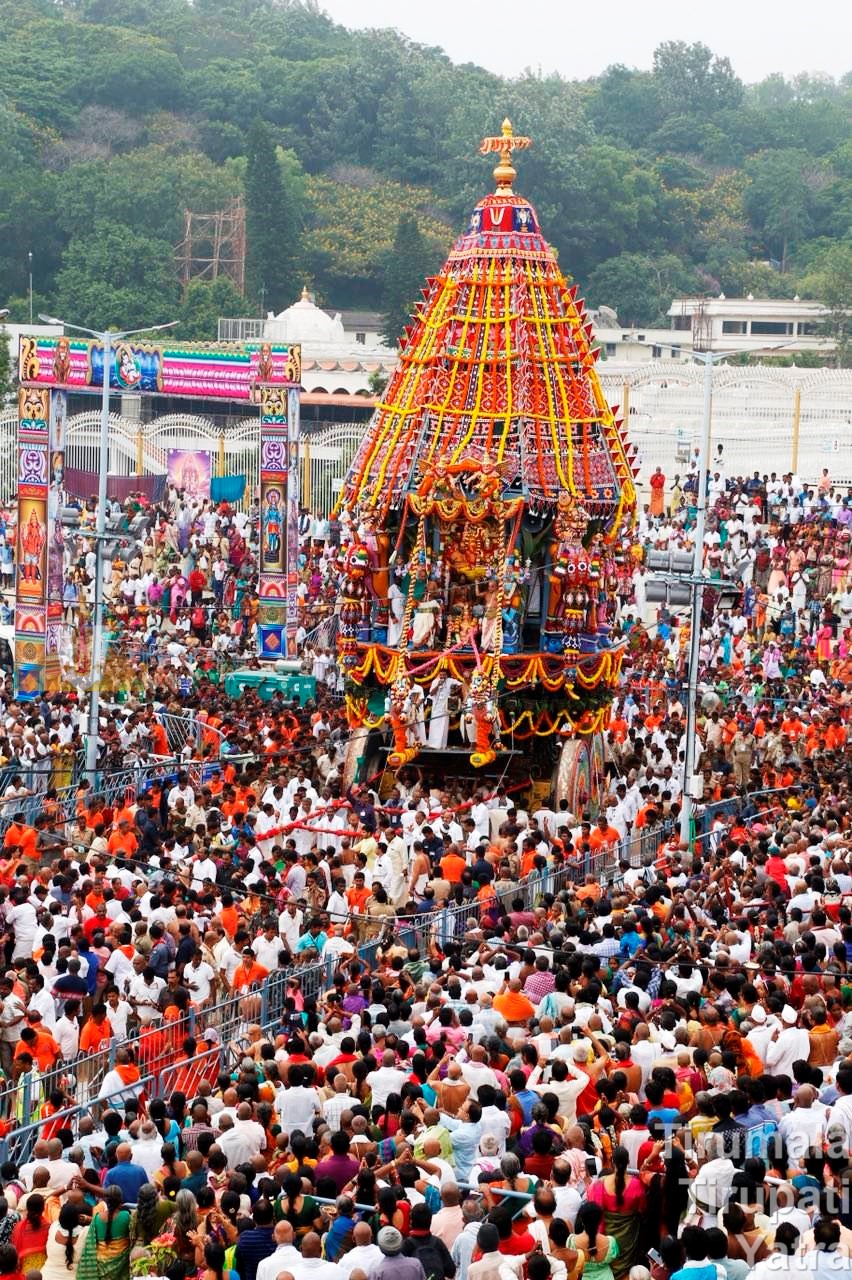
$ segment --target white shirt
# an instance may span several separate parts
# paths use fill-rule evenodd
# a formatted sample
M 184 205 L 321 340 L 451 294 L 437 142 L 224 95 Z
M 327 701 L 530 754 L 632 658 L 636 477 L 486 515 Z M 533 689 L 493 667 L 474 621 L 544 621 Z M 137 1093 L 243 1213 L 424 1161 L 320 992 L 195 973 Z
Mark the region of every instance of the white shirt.
M 162 1153 L 163 1139 L 158 1135 L 153 1138 L 142 1138 L 132 1143 L 132 1163 L 141 1167 L 147 1172 L 150 1178 L 162 1165 Z
M 342 1256 L 337 1266 L 343 1273 L 347 1278 L 354 1269 L 361 1269 L 367 1274 L 382 1261 L 384 1256 L 378 1246 L 374 1242 L 367 1245 L 355 1246 Z M 267 1280 L 260 1276 L 260 1269 L 258 1269 L 258 1280 Z M 268 1280 L 277 1280 L 274 1276 Z
M 136 975 L 132 961 L 120 948 L 116 948 L 109 957 L 104 967 L 105 971 L 111 975 L 116 986 L 121 991 L 127 991 L 128 985 Z
M 194 802 L 194 789 L 188 784 L 182 789 L 176 784 L 170 790 L 168 794 L 167 802 L 170 809 L 174 807 L 178 799 L 183 798 L 187 808 Z
M 49 990 L 45 987 L 40 991 L 29 996 L 28 1001 L 28 1009 L 41 1014 L 43 1024 L 48 1030 L 53 1031 L 56 1023 L 56 1017 L 55 1002 Z
M 192 878 L 191 887 L 198 890 L 202 889 L 204 879 L 209 879 L 215 883 L 217 872 L 217 868 L 215 862 L 209 857 L 194 862 L 192 868 Z
M 302 1261 L 302 1256 L 296 1246 L 289 1245 L 279 1245 L 274 1254 L 264 1259 L 258 1264 L 256 1276 L 258 1280 L 277 1280 L 277 1276 L 283 1271 L 292 1272 L 294 1265 Z
M 207 962 L 202 960 L 197 967 L 191 963 L 185 967 L 183 981 L 190 991 L 194 1003 L 202 1003 L 210 998 L 212 982 L 215 976 L 213 969 Z
M 402 1087 L 409 1078 L 409 1074 L 396 1068 L 381 1066 L 367 1076 L 367 1082 L 371 1089 L 372 1101 L 372 1106 L 385 1107 L 389 1094 L 401 1092 Z
M 31 956 L 35 939 L 37 926 L 37 918 L 35 908 L 27 901 L 8 910 L 6 914 L 6 924 L 14 927 L 15 935 L 13 958 L 24 956 Z
M 106 1015 L 114 1037 L 122 1040 L 127 1037 L 128 1021 L 133 1010 L 130 1005 L 125 999 L 120 999 L 114 1009 L 111 1004 L 107 1003 L 106 1008 Z
M 808 1061 L 810 1053 L 810 1045 L 808 1033 L 802 1028 L 794 1026 L 785 1026 L 774 1041 L 770 1042 L 766 1051 L 766 1065 L 769 1073 L 775 1076 L 784 1074 L 792 1076 L 793 1062 L 800 1060 Z
M 258 962 L 271 973 L 277 969 L 280 954 L 285 950 L 285 944 L 281 937 L 276 936 L 270 941 L 264 934 L 260 934 L 251 945 Z
M 288 908 L 279 915 L 279 931 L 290 952 L 294 954 L 302 931 L 303 913 L 299 908 L 292 916 Z
M 468 1083 L 474 1096 L 482 1085 L 489 1085 L 495 1088 L 500 1088 L 495 1072 L 486 1064 L 471 1062 L 461 1063 L 461 1071 L 463 1079 Z
M 563 1219 L 573 1228 L 577 1213 L 582 1204 L 582 1199 L 578 1190 L 571 1186 L 552 1187 L 555 1201 L 554 1217 Z
M 244 1120 L 236 1119 L 231 1129 L 220 1131 L 217 1143 L 226 1155 L 230 1169 L 249 1162 L 264 1149 L 266 1138 L 262 1126 L 253 1120 Z
M 70 1020 L 64 1014 L 57 1019 L 52 1029 L 52 1033 L 61 1050 L 63 1059 L 67 1062 L 74 1059 L 79 1051 L 79 1028 L 76 1021 Z
M 339 1265 L 320 1258 L 307 1258 L 301 1257 L 300 1262 L 289 1269 L 295 1280 L 345 1280 L 345 1274 Z
M 811 1150 L 822 1146 L 826 1123 L 826 1106 L 815 1101 L 810 1108 L 796 1107 L 782 1117 L 778 1125 L 779 1133 L 784 1137 L 789 1154 L 795 1159 L 800 1159 Z
M 302 1086 L 287 1088 L 280 1095 L 279 1115 L 282 1128 L 288 1135 L 297 1129 L 308 1135 L 312 1133 L 314 1117 L 320 1113 L 321 1105 L 317 1090 Z
M 483 1109 L 481 1120 L 483 1134 L 489 1133 L 495 1135 L 498 1139 L 500 1146 L 497 1154 L 501 1157 L 505 1154 L 505 1145 L 511 1129 L 511 1119 L 505 1111 L 500 1111 L 496 1106 L 490 1106 Z
M 128 985 L 128 996 L 133 1000 L 147 1002 L 152 1002 L 158 1007 L 152 1007 L 147 1003 L 140 1004 L 136 1010 L 140 1023 L 147 1025 L 159 1019 L 161 1015 L 158 1003 L 160 994 L 165 988 L 166 984 L 163 979 L 155 976 L 149 985 L 144 979 L 143 974 L 136 974 Z

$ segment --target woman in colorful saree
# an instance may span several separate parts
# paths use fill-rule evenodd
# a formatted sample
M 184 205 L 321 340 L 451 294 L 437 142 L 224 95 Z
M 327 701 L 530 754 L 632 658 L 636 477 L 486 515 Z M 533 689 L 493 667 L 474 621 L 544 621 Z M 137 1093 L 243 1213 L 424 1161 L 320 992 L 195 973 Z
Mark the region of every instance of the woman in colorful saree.
M 604 1214 L 604 1231 L 617 1242 L 618 1251 L 611 1269 L 617 1280 L 628 1273 L 638 1254 L 642 1214 L 645 1207 L 645 1190 L 639 1178 L 628 1173 L 629 1153 L 624 1147 L 616 1146 L 612 1152 L 612 1168 L 593 1183 L 589 1189 L 588 1200 L 598 1205 Z
M 129 1280 L 131 1212 L 122 1207 L 122 1192 L 116 1185 L 106 1189 L 103 1204 L 98 1205 L 93 1212 L 92 1221 L 77 1271 L 77 1280 Z

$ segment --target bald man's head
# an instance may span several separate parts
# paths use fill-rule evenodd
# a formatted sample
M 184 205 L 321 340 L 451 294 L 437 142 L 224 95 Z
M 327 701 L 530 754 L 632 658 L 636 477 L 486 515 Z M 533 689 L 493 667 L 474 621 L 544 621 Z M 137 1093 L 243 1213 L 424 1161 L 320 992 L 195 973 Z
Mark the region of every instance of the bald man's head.
M 302 1238 L 301 1249 L 303 1258 L 319 1258 L 321 1255 L 321 1236 L 315 1232 L 310 1232 Z

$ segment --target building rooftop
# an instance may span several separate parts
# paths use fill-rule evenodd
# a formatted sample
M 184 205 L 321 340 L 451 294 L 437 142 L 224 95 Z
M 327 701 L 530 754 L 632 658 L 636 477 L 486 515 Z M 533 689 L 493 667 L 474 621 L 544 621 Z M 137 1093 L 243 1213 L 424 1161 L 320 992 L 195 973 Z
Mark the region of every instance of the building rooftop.
M 722 294 L 716 297 L 686 296 L 675 298 L 668 311 L 668 316 L 679 316 L 692 313 L 698 309 L 712 315 L 749 313 L 761 315 L 766 313 L 798 315 L 812 313 L 821 313 L 825 311 L 824 303 L 814 300 L 771 298 L 756 298 L 752 295 L 729 298 Z
M 352 329 L 375 330 L 381 332 L 384 322 L 383 316 L 378 312 L 362 310 L 343 310 L 338 313 L 343 324 L 346 329 Z

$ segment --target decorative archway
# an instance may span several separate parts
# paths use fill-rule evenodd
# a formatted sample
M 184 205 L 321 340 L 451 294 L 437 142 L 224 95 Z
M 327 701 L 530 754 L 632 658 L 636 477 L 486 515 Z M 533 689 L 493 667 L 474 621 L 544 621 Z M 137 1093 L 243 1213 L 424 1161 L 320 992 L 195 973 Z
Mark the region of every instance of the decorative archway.
M 100 468 L 100 415 L 94 412 L 76 416 L 71 433 L 67 421 L 67 393 L 102 397 L 105 384 L 118 393 L 249 403 L 260 407 L 261 478 L 265 467 L 273 477 L 279 502 L 278 531 L 273 553 L 268 540 L 261 549 L 259 633 L 262 653 L 278 656 L 296 633 L 299 479 L 297 463 L 301 350 L 298 345 L 250 344 L 158 344 L 119 342 L 108 358 L 100 340 L 23 335 L 20 340 L 18 366 L 19 384 L 17 443 L 18 538 L 16 600 L 16 696 L 31 700 L 60 685 L 59 653 L 64 649 L 62 614 L 63 560 L 62 526 L 59 517 L 67 450 L 88 449 L 98 426 L 97 472 Z M 127 467 L 140 467 L 139 448 L 145 445 L 145 430 L 138 422 L 111 415 L 110 452 Z M 213 427 L 207 419 L 179 413 L 158 421 L 156 441 L 146 441 L 157 453 L 163 437 L 195 443 Z M 95 680 L 101 655 L 93 655 Z

